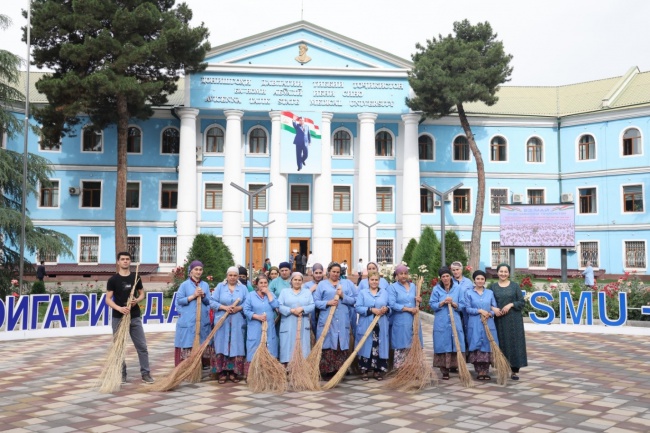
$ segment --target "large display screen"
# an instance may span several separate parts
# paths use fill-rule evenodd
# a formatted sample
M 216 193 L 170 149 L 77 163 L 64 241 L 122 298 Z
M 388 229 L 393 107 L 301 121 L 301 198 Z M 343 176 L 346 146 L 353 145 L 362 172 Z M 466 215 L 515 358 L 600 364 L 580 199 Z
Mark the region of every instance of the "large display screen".
M 543 205 L 500 205 L 500 247 L 542 247 L 575 248 L 575 204 L 547 204 Z

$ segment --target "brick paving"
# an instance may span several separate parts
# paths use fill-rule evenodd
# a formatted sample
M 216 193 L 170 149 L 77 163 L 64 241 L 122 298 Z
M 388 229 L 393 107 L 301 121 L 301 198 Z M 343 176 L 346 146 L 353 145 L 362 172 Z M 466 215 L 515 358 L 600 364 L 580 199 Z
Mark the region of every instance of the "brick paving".
M 101 394 L 91 389 L 110 340 L 110 335 L 49 338 L 0 342 L 0 431 L 13 432 L 232 432 L 248 433 L 267 432 L 341 432 L 366 433 L 397 432 L 517 432 L 534 433 L 557 432 L 618 432 L 650 432 L 650 341 L 647 336 L 527 332 L 529 366 L 521 371 L 521 380 L 501 387 L 493 383 L 476 383 L 476 389 L 463 388 L 454 374 L 451 379 L 419 393 L 405 393 L 386 390 L 383 382 L 363 382 L 354 376 L 346 378 L 335 390 L 319 392 L 291 392 L 281 395 L 257 395 L 250 392 L 244 383 L 220 385 L 214 381 L 183 385 L 173 392 L 149 394 L 140 380 L 136 354 L 131 345 L 127 354 L 129 381 L 117 394 Z M 147 336 L 154 377 L 160 377 L 172 369 L 173 362 L 173 332 L 149 332 Z M 426 348 L 431 356 L 431 325 L 424 325 Z

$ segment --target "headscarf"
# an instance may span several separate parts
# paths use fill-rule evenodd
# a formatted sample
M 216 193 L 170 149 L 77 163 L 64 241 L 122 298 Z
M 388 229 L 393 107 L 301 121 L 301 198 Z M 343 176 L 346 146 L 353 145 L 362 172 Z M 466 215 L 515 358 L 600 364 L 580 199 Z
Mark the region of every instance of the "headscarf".
M 278 267 L 278 271 L 279 270 L 284 268 L 291 269 L 291 264 L 290 266 L 289 262 L 281 262 Z
M 195 260 L 191 262 L 188 268 L 188 275 L 192 270 L 192 269 L 198 266 L 198 267 L 202 267 L 204 266 L 202 262 L 198 260 Z
M 279 268 L 276 266 L 271 266 L 269 269 L 269 276 L 271 272 L 272 271 L 274 270 L 278 272 L 279 275 Z
M 398 274 L 402 272 L 408 272 L 408 268 L 406 265 L 400 264 L 395 269 L 395 274 Z
M 477 276 L 482 275 L 483 277 L 487 279 L 487 274 L 483 271 L 479 269 L 480 270 L 476 270 L 472 275 L 472 279 L 475 280 Z
M 511 269 L 509 265 L 505 263 L 502 263 L 498 265 L 496 269 L 497 269 L 497 273 L 501 267 L 505 266 L 508 270 L 509 273 L 511 273 Z
M 376 265 L 374 266 L 378 269 L 376 270 L 379 271 L 379 267 L 377 263 L 375 262 L 368 262 L 366 266 L 366 270 L 370 264 Z
M 463 267 L 462 263 L 459 261 L 453 261 L 455 262 L 451 263 L 450 268 L 453 267 L 458 267 L 462 269 Z
M 324 269 L 323 265 L 319 263 L 314 263 L 312 267 L 312 272 L 317 271 L 315 270 L 320 270 L 324 271 Z
M 237 267 L 233 266 L 229 267 L 227 270 L 226 276 L 227 275 L 232 272 L 237 273 L 237 275 L 239 275 L 239 271 Z
M 243 285 L 247 285 L 248 277 L 248 272 L 246 268 L 242 266 L 241 265 L 238 269 L 239 280 Z M 243 275 L 244 277 L 241 276 Z
M 290 277 L 290 282 L 292 282 L 292 281 L 295 277 L 299 276 L 304 279 L 303 273 L 295 271 L 297 272 L 293 272 Z
M 452 276 L 452 274 L 449 268 L 445 266 L 444 266 L 440 268 L 438 272 L 439 277 L 442 277 L 442 275 L 446 274 L 450 274 L 448 275 Z

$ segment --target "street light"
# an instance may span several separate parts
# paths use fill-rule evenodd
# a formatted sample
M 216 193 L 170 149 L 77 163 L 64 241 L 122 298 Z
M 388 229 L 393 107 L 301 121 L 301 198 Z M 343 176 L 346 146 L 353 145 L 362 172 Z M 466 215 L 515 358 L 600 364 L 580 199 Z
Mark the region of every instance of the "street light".
M 380 223 L 380 221 L 376 221 L 376 222 L 370 225 L 366 224 L 363 222 L 359 220 L 358 223 L 363 225 L 363 226 L 367 227 L 368 231 L 368 252 L 367 261 L 366 263 L 370 262 L 371 258 L 371 232 L 370 232 L 372 227 Z
M 276 221 L 274 220 L 273 220 L 265 224 L 262 223 L 256 220 L 252 220 L 263 228 L 263 242 L 264 258 L 265 260 L 268 256 L 267 246 L 266 241 L 266 228 L 270 225 Z
M 249 199 L 249 213 L 250 211 L 249 220 L 249 252 L 250 250 L 249 259 L 249 278 L 253 278 L 253 227 L 254 223 L 253 214 L 253 198 L 272 186 L 274 185 L 271 182 L 263 186 L 255 191 L 249 191 L 239 186 L 233 182 L 229 184 L 241 192 L 247 195 Z
M 441 192 L 425 183 L 422 183 L 421 186 L 426 189 L 432 192 L 440 197 L 441 205 L 441 265 L 446 267 L 446 256 L 445 233 L 445 198 L 454 191 L 463 186 L 463 182 L 444 192 Z
M 31 27 L 31 0 L 28 1 L 27 15 L 26 38 L 27 45 L 26 68 L 25 97 L 24 139 L 23 160 L 22 195 L 21 216 L 21 232 L 19 250 L 19 292 L 22 296 L 23 281 L 24 277 L 24 260 L 26 237 L 26 213 L 27 187 L 28 153 L 28 141 L 30 102 L 30 71 L 31 49 L 30 33 Z M 37 262 L 38 260 L 38 251 L 37 253 Z

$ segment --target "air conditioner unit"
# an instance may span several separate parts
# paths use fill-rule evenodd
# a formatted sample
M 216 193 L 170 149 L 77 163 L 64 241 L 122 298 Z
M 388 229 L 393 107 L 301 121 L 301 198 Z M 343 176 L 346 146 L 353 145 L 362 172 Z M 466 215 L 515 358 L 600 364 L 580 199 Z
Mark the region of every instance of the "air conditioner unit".
M 573 194 L 571 193 L 565 193 L 561 194 L 561 202 L 564 203 L 573 203 L 574 201 Z
M 196 149 L 196 161 L 198 162 L 202 162 L 203 160 L 203 152 L 201 147 L 197 146 Z
M 70 187 L 69 190 L 69 194 L 72 195 L 79 195 L 81 193 L 81 189 L 77 187 Z
M 434 202 L 434 206 L 436 207 L 440 207 L 441 205 L 441 201 L 439 200 L 435 200 Z
M 524 200 L 523 194 L 513 194 L 512 197 L 512 202 L 515 203 L 522 203 Z

